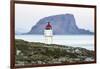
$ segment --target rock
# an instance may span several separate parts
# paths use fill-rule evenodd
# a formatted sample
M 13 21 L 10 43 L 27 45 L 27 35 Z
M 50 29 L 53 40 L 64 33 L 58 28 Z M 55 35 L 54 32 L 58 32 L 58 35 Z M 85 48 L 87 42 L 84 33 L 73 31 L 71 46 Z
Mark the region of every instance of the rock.
M 93 34 L 93 32 L 91 32 L 88 30 L 78 28 L 75 21 L 74 15 L 70 14 L 59 14 L 61 15 L 56 15 L 47 17 L 40 19 L 36 25 L 32 27 L 32 29 L 26 34 L 43 34 L 45 27 L 49 21 L 52 26 L 53 30 L 53 34 L 56 35 L 61 35 L 74 34 Z

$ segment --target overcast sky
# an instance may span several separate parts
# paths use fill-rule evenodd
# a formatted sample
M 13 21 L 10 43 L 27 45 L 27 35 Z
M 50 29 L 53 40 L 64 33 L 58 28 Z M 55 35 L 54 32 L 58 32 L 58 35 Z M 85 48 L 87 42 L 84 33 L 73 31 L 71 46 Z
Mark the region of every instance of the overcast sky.
M 53 6 L 40 5 L 36 5 L 22 4 L 16 4 L 15 7 L 15 31 L 20 32 L 28 32 L 32 27 L 33 26 L 42 18 L 49 16 L 62 14 L 66 14 L 69 13 L 74 15 L 76 22 L 77 26 L 80 28 L 86 29 L 87 30 L 94 31 L 94 9 L 92 8 L 85 8 L 71 7 L 67 7 Z

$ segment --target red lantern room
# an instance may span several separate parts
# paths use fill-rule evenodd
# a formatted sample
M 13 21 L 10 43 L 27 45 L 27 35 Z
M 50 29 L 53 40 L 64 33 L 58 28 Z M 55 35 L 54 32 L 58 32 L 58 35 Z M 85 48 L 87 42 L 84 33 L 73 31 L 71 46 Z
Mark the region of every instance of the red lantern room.
M 52 27 L 50 23 L 49 21 L 45 28 L 47 30 L 53 29 L 52 28 Z

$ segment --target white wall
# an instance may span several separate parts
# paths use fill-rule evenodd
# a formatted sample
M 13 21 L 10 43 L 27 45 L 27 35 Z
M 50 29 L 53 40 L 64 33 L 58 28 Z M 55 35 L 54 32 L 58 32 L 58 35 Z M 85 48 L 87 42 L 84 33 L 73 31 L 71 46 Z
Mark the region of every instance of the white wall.
M 10 1 L 8 0 L 0 0 L 0 69 L 11 69 L 9 68 L 10 64 Z M 59 66 L 45 67 L 31 68 L 29 69 L 98 69 L 100 66 L 99 67 L 100 63 L 100 53 L 99 55 L 100 49 L 100 41 L 99 43 L 100 39 L 100 33 L 98 29 L 97 33 L 98 31 L 97 36 L 98 34 L 98 38 L 97 41 L 98 39 L 97 44 L 98 42 L 97 47 L 97 64 L 91 64 L 77 65 L 71 65 Z M 97 16 L 97 21 L 98 25 L 97 23 L 97 28 L 100 29 L 99 25 L 100 27 L 100 18 L 99 20 L 100 16 L 100 5 L 98 1 L 100 1 L 100 0 L 33 0 L 36 1 L 51 2 L 61 3 L 65 3 L 78 4 L 84 4 L 93 5 L 97 5 L 97 11 L 99 12 Z

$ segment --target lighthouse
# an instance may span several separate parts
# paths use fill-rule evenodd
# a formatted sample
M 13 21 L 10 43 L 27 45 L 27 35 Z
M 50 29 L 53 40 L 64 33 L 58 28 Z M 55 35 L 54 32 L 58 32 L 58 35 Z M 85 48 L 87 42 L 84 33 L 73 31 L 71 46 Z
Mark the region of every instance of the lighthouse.
M 45 27 L 44 31 L 45 43 L 48 44 L 52 44 L 53 40 L 53 34 L 52 27 L 49 21 L 48 23 Z

